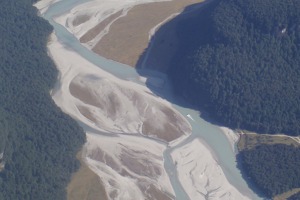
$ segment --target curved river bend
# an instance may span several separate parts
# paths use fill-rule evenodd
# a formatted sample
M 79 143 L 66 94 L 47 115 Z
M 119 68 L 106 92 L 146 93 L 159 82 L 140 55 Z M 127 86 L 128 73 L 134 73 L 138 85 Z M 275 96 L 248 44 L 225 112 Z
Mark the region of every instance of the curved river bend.
M 186 193 L 178 180 L 176 172 L 176 167 L 173 162 L 171 155 L 171 152 L 175 149 L 184 145 L 192 141 L 197 138 L 203 139 L 213 152 L 218 162 L 230 183 L 240 191 L 252 197 L 250 199 L 259 199 L 248 187 L 240 172 L 237 168 L 235 155 L 228 140 L 222 131 L 217 127 L 205 121 L 199 116 L 199 112 L 173 104 L 173 107 L 177 110 L 184 116 L 190 115 L 195 120 L 190 122 L 193 130 L 191 135 L 175 146 L 169 148 L 164 152 L 165 168 L 169 175 L 172 186 L 175 192 L 176 198 L 182 200 L 189 199 Z M 106 59 L 96 54 L 82 46 L 77 39 L 62 26 L 53 21 L 53 17 L 57 16 L 66 12 L 79 4 L 86 2 L 86 0 L 63 0 L 59 2 L 51 5 L 43 17 L 50 22 L 53 27 L 54 27 L 55 33 L 59 41 L 69 48 L 76 52 L 90 62 L 104 70 L 122 79 L 129 80 L 137 80 L 139 75 L 134 68 Z

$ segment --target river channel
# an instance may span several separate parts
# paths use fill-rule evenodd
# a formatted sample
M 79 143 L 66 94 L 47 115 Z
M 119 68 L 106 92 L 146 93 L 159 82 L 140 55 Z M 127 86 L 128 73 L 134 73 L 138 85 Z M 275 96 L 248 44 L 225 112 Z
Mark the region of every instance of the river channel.
M 173 98 L 171 91 L 166 91 L 163 93 L 169 97 L 174 99 L 173 107 L 177 110 L 184 116 L 190 115 L 195 120 L 190 122 L 193 130 L 191 135 L 177 145 L 168 148 L 164 153 L 165 168 L 170 178 L 172 186 L 175 192 L 176 199 L 182 200 L 189 199 L 186 193 L 178 180 L 176 172 L 176 166 L 172 160 L 171 153 L 174 149 L 178 148 L 192 141 L 197 138 L 201 138 L 209 147 L 216 158 L 218 163 L 221 167 L 228 181 L 242 193 L 246 194 L 252 199 L 259 199 L 249 188 L 236 165 L 235 151 L 234 153 L 228 140 L 220 128 L 202 119 L 198 111 L 178 106 L 183 104 L 177 104 L 178 100 Z M 123 64 L 106 59 L 92 52 L 82 45 L 80 43 L 77 38 L 76 38 L 62 26 L 54 22 L 53 18 L 62 14 L 73 8 L 76 5 L 86 2 L 86 0 L 62 0 L 50 6 L 46 13 L 42 17 L 49 21 L 54 28 L 55 33 L 59 41 L 64 44 L 66 48 L 71 49 L 76 52 L 90 62 L 121 79 L 137 81 L 141 73 L 150 73 L 148 72 L 138 72 L 133 68 Z M 155 72 L 153 72 L 151 76 L 155 76 Z M 170 87 L 166 87 L 165 90 L 169 90 Z

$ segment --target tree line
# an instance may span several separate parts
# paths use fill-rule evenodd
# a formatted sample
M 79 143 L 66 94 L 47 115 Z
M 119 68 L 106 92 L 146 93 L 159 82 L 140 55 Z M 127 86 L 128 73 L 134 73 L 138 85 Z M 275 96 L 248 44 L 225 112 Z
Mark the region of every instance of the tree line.
M 281 144 L 277 144 L 275 145 L 263 145 L 257 146 L 252 149 L 246 150 L 241 151 L 238 155 L 238 159 L 240 162 L 240 167 L 244 173 L 244 177 L 249 180 L 248 181 L 253 183 L 261 189 L 263 193 L 266 197 L 271 198 L 276 195 L 281 194 L 295 188 L 300 188 L 300 167 L 299 169 L 300 161 L 300 148 L 292 146 Z
M 52 27 L 43 19 L 37 16 L 37 10 L 32 5 L 36 0 L 1 0 L 0 5 L 0 151 L 4 153 L 3 161 L 6 167 L 0 173 L 0 199 L 20 199 L 24 200 L 37 199 L 66 199 L 66 188 L 72 173 L 78 169 L 79 163 L 76 159 L 76 154 L 85 141 L 85 134 L 75 121 L 63 113 L 54 103 L 49 93 L 57 79 L 57 71 L 54 64 L 47 54 L 46 46 L 49 35 L 52 31 Z
M 197 13 L 189 17 L 179 20 L 176 31 L 179 45 L 167 72 L 174 86 L 175 92 L 202 110 L 210 114 L 210 118 L 220 124 L 236 129 L 244 129 L 260 133 L 282 133 L 290 135 L 300 135 L 300 16 L 300 1 L 294 0 L 214 0 Z M 298 147 L 283 145 L 261 145 L 249 150 L 239 151 L 238 158 L 239 166 L 245 177 L 255 190 L 261 190 L 262 196 L 270 198 L 281 193 L 300 187 L 300 151 Z M 299 194 L 297 194 L 289 199 L 299 199 Z
M 224 125 L 234 128 L 245 129 L 261 133 L 283 133 L 291 135 L 300 135 L 300 129 L 300 11 L 300 1 L 292 0 L 281 1 L 277 0 L 216 0 L 201 11 L 194 17 L 183 20 L 179 23 L 177 31 L 180 45 L 168 71 L 176 92 L 200 108 L 208 110 L 212 117 Z

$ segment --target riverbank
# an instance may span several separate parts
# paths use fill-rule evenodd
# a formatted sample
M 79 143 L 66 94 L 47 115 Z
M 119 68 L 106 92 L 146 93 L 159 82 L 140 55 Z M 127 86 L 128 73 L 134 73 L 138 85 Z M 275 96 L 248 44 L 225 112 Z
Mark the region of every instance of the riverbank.
M 136 66 L 139 58 L 148 46 L 149 41 L 154 33 L 160 26 L 162 24 L 173 18 L 185 9 L 184 8 L 190 5 L 204 1 L 202 0 L 183 0 L 164 1 L 160 0 L 148 1 L 142 0 L 133 2 L 131 1 L 117 1 L 113 3 L 110 1 L 103 1 L 96 0 L 77 6 L 68 13 L 62 16 L 56 18 L 56 21 L 63 25 L 82 42 L 85 46 L 103 57 L 126 64 L 130 66 Z
M 196 139 L 171 153 L 173 159 L 177 166 L 177 172 L 182 185 L 187 193 L 191 199 L 204 199 L 202 200 L 209 199 L 251 199 L 243 194 L 230 184 L 228 182 L 221 167 L 220 166 L 216 157 L 211 155 L 212 150 L 200 139 Z
M 186 153 L 180 153 L 185 151 L 184 141 L 190 136 L 190 123 L 199 122 L 199 114 L 193 116 L 177 112 L 172 104 L 152 93 L 152 91 L 143 84 L 147 78 L 135 74 L 127 80 L 123 80 L 101 69 L 101 64 L 97 66 L 88 61 L 77 52 L 73 51 L 68 45 L 58 40 L 53 33 L 51 41 L 48 46 L 49 53 L 56 64 L 60 74 L 57 86 L 52 92 L 53 99 L 62 110 L 74 118 L 85 129 L 87 136 L 87 141 L 84 154 L 88 165 L 101 179 L 109 198 L 140 199 L 152 198 L 161 199 L 174 199 L 178 194 L 177 188 L 181 185 L 184 189 L 187 182 L 180 180 L 181 174 L 189 174 L 189 169 L 182 168 L 185 162 L 191 159 Z M 197 154 L 192 154 L 192 157 L 196 156 L 196 171 L 206 166 L 216 165 L 220 173 L 212 175 L 205 173 L 206 179 L 199 179 L 200 184 L 191 185 L 191 190 L 195 191 L 209 182 L 211 188 L 220 188 L 216 198 L 226 198 L 225 193 L 240 197 L 239 199 L 249 199 L 233 187 L 223 172 L 221 165 L 214 155 L 214 150 L 209 148 L 199 140 L 195 140 L 192 151 L 197 152 L 206 149 L 204 157 L 199 158 Z M 150 116 L 142 114 L 153 112 L 149 119 L 154 128 L 159 128 L 161 133 L 157 135 L 143 132 L 144 119 Z M 173 134 L 171 139 L 169 134 L 165 137 L 166 124 L 176 125 L 175 129 L 179 135 Z M 169 148 L 169 143 L 176 154 L 172 161 L 167 161 L 164 154 Z M 170 174 L 178 173 L 180 181 L 174 180 L 170 181 Z M 187 176 L 188 182 L 197 179 L 198 173 L 195 173 L 191 176 Z M 202 126 L 197 125 L 201 127 L 193 129 L 193 132 L 204 131 Z M 170 172 L 166 165 L 176 166 Z M 187 195 L 192 197 L 193 193 L 186 191 Z M 154 82 L 162 87 L 159 83 L 165 80 Z
M 174 60 L 174 56 L 180 47 L 180 40 L 178 32 L 178 28 L 183 21 L 194 17 L 199 14 L 202 8 L 203 8 L 208 4 L 212 2 L 212 0 L 206 0 L 199 3 L 195 4 L 185 7 L 183 11 L 177 15 L 172 16 L 166 20 L 161 24 L 154 28 L 151 35 L 152 37 L 148 46 L 140 57 L 135 66 L 140 69 L 145 69 L 143 68 L 154 70 L 161 72 L 166 73 L 168 69 L 172 66 L 172 60 Z

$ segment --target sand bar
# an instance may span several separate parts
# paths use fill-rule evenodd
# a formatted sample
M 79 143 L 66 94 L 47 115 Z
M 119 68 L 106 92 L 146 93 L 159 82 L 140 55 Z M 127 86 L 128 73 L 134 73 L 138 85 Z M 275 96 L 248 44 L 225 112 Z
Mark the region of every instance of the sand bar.
M 157 119 L 164 119 L 166 115 L 165 113 L 172 112 L 171 118 L 166 118 L 167 121 L 182 119 L 183 126 L 190 127 L 185 125 L 187 119 L 181 118 L 177 111 L 173 110 L 169 103 L 152 94 L 150 90 L 144 86 L 128 81 L 123 81 L 104 71 L 85 60 L 76 53 L 65 48 L 56 38 L 53 33 L 51 41 L 48 46 L 50 54 L 54 60 L 60 72 L 60 88 L 52 93 L 52 97 L 59 107 L 79 122 L 87 125 L 97 131 L 96 133 L 87 131 L 87 142 L 84 147 L 83 156 L 87 164 L 101 179 L 107 193 L 108 199 L 151 199 L 155 196 L 158 199 L 174 199 L 174 193 L 164 167 L 163 153 L 167 145 L 156 141 L 147 137 L 132 135 L 128 135 L 134 130 L 138 131 L 137 127 L 134 123 L 142 121 L 146 116 L 136 111 L 137 105 L 144 102 L 152 103 Z M 109 110 L 101 110 L 102 103 L 113 94 L 116 100 L 107 102 L 106 107 Z M 132 115 L 128 115 L 126 119 L 120 115 L 114 115 L 114 112 L 119 113 L 126 113 L 125 108 L 130 108 Z M 116 121 L 128 120 L 131 116 L 131 123 L 127 122 L 116 124 Z M 164 120 L 160 120 L 153 124 L 157 127 L 165 127 L 159 124 Z M 101 125 L 97 126 L 94 120 L 101 120 Z M 111 112 L 110 103 L 116 110 Z M 121 117 L 117 118 L 110 119 L 111 115 Z M 140 110 L 142 111 L 147 108 L 147 104 Z M 108 133 L 105 135 L 97 134 L 102 132 Z M 101 95 L 103 101 L 98 101 Z M 94 118 L 88 117 L 92 113 Z M 99 98 L 90 98 L 94 95 Z M 129 96 L 134 98 L 126 100 Z M 122 133 L 128 133 L 122 137 Z M 161 136 L 157 135 L 152 138 L 160 137 Z M 142 97 L 141 101 L 137 100 Z
M 229 199 L 250 200 L 250 198 L 244 195 L 234 187 L 227 181 L 223 171 L 219 165 L 217 160 L 211 154 L 208 148 L 204 145 L 200 139 L 196 139 L 191 142 L 172 152 L 173 159 L 177 164 L 177 171 L 179 178 L 190 198 L 191 199 L 203 200 L 210 199 Z

